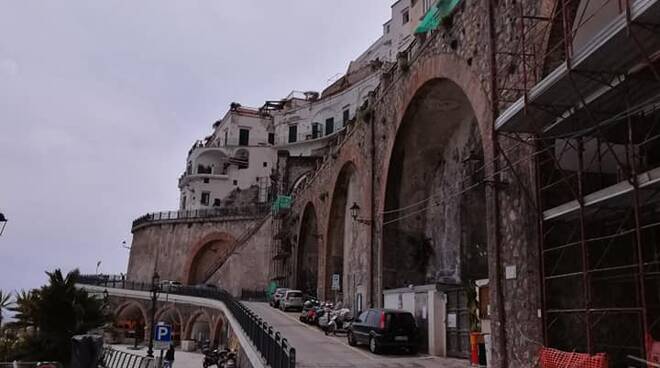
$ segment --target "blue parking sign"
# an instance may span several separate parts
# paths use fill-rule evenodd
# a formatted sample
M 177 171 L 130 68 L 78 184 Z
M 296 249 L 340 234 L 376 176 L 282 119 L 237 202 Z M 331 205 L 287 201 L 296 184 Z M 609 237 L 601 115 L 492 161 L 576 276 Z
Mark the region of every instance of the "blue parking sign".
M 167 325 L 163 323 L 158 323 L 154 328 L 154 339 L 155 343 L 157 349 L 163 349 L 169 347 L 172 337 L 172 331 L 171 326 Z

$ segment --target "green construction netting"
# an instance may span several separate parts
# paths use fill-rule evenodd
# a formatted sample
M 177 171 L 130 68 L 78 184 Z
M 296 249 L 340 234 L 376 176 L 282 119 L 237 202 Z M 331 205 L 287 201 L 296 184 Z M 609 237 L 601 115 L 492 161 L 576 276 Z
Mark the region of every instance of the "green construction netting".
M 433 6 L 429 10 L 421 21 L 418 27 L 416 28 L 415 33 L 425 33 L 437 29 L 441 24 L 444 18 L 450 15 L 451 13 L 459 3 L 462 0 L 440 0 Z
M 266 291 L 268 300 L 269 299 L 270 299 L 274 293 L 278 286 L 276 282 L 272 281 L 271 281 L 268 286 L 267 290 Z
M 288 209 L 291 207 L 292 199 L 290 196 L 285 196 L 279 195 L 277 197 L 273 203 L 272 208 L 272 213 L 277 214 L 280 210 L 284 209 Z

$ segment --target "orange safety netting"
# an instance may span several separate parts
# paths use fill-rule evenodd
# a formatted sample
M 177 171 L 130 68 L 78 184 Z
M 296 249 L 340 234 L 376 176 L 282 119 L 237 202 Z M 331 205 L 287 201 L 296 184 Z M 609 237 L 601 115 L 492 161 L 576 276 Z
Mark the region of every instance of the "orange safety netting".
M 606 353 L 599 353 L 595 355 L 591 355 L 583 353 L 567 352 L 543 347 L 540 352 L 540 368 L 608 368 L 608 361 Z

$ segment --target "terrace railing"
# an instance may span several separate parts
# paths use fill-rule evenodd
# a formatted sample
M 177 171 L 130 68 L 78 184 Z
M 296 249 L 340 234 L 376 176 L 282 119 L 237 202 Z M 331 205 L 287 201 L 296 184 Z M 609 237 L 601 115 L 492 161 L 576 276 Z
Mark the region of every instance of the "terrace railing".
M 162 222 L 180 220 L 191 220 L 200 219 L 221 218 L 244 217 L 260 217 L 268 213 L 271 204 L 263 204 L 241 207 L 214 208 L 190 210 L 157 212 L 146 214 L 133 221 L 132 227 L 135 228 L 145 224 Z

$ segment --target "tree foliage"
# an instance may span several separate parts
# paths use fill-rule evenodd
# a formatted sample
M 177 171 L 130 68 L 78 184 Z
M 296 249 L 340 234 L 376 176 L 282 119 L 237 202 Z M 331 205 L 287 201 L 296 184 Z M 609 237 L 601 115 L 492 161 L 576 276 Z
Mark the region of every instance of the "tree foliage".
M 4 292 L 0 289 L 0 327 L 2 326 L 3 316 L 3 312 L 7 309 L 13 304 L 12 301 L 12 294 L 9 292 Z
M 65 275 L 57 268 L 54 272 L 45 272 L 48 276 L 48 284 L 38 289 L 18 293 L 16 300 L 16 305 L 12 310 L 16 312 L 14 326 L 26 329 L 33 326 L 33 333 L 27 335 L 26 341 L 14 354 L 14 359 L 41 361 L 59 361 L 65 363 L 69 361 L 71 353 L 71 338 L 76 335 L 86 333 L 90 330 L 102 326 L 108 319 L 103 310 L 103 301 L 91 296 L 86 291 L 74 287 L 79 275 L 78 270 L 72 271 Z

